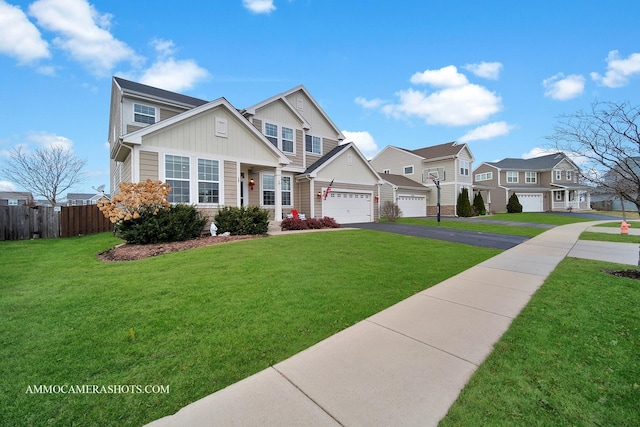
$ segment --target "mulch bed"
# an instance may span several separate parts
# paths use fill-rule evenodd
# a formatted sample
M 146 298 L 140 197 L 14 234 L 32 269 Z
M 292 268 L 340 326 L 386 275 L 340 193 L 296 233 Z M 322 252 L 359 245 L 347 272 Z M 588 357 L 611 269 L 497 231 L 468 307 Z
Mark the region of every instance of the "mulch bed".
M 602 270 L 606 273 L 619 277 L 632 278 L 630 279 L 640 280 L 640 270 L 632 269 L 628 269 L 630 270 Z
M 98 254 L 98 258 L 104 262 L 116 262 L 137 260 L 172 252 L 188 249 L 236 241 L 264 237 L 266 237 L 261 235 L 242 235 L 240 236 L 210 236 L 197 238 L 185 241 L 142 245 L 132 244 L 124 244 L 120 245 Z

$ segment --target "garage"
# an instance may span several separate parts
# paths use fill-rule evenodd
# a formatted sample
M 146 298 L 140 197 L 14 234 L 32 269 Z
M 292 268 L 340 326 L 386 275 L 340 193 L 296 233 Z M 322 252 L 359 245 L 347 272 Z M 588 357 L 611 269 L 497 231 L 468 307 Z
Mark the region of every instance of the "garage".
M 523 212 L 543 212 L 543 193 L 515 193 L 519 201 L 523 208 Z
M 426 216 L 426 195 L 398 195 L 397 200 L 398 207 L 400 208 L 402 217 L 422 217 Z
M 322 215 L 334 218 L 339 224 L 370 222 L 372 221 L 373 214 L 372 193 L 350 192 L 332 190 L 328 195 L 328 197 L 322 201 Z

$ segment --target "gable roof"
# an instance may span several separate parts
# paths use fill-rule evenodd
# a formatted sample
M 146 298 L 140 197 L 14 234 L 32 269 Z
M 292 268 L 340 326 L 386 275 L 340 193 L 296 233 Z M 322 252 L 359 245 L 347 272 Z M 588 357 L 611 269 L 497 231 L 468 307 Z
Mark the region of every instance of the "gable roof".
M 6 191 L 2 191 L 4 192 L 0 192 L 0 199 L 7 199 L 32 200 L 33 196 L 31 192 Z
M 254 105 L 243 110 L 243 112 L 251 115 L 255 115 L 257 110 L 267 105 L 279 100 L 283 102 L 299 119 L 305 129 L 310 129 L 311 125 L 301 113 L 291 104 L 287 98 L 287 96 L 299 91 L 303 92 L 309 99 L 317 110 L 321 113 L 323 117 L 330 125 L 334 130 L 338 136 L 339 141 L 345 140 L 345 137 L 339 129 L 311 95 L 304 85 L 299 85 L 279 94 L 273 96 Z
M 380 175 L 381 179 L 388 182 L 393 185 L 398 187 L 409 188 L 415 188 L 422 189 L 426 191 L 430 191 L 430 188 L 404 176 L 395 174 L 388 174 L 384 173 Z
M 330 163 L 340 154 L 350 148 L 352 148 L 364 163 L 376 177 L 380 180 L 380 176 L 371 166 L 367 160 L 357 148 L 353 142 L 350 142 L 345 144 L 339 145 L 328 152 L 307 168 L 300 176 L 316 176 L 318 171 Z
M 437 145 L 413 150 L 403 149 L 404 150 L 428 160 L 432 160 L 458 156 L 457 155 L 466 148 L 471 156 L 471 153 L 466 144 L 459 144 L 455 141 Z
M 173 92 L 135 82 L 114 76 L 113 79 L 116 84 L 125 92 L 134 95 L 138 95 L 159 100 L 160 101 L 168 102 L 190 107 L 196 107 L 208 103 L 209 101 L 204 100 Z
M 536 170 L 540 171 L 545 170 L 551 170 L 560 163 L 565 160 L 577 167 L 564 153 L 561 152 L 528 159 L 516 158 L 506 158 L 497 162 L 488 162 L 486 163 L 499 169 L 524 170 Z
M 218 98 L 218 99 L 207 103 L 171 117 L 122 136 L 120 140 L 124 143 L 132 145 L 138 145 L 142 144 L 142 137 L 148 134 L 180 122 L 186 119 L 220 106 L 222 106 L 228 110 L 230 114 L 237 118 L 246 128 L 269 148 L 275 155 L 278 159 L 278 162 L 282 164 L 289 164 L 290 160 L 277 148 L 242 115 L 224 98 Z

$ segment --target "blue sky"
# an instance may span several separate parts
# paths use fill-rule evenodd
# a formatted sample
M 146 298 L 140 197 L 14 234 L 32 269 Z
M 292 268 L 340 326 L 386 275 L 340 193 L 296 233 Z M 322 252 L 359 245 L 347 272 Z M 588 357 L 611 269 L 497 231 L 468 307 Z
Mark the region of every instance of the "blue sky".
M 87 181 L 74 190 L 86 192 L 109 181 L 107 140 L 111 77 L 115 75 L 208 100 L 223 96 L 238 108 L 247 107 L 303 83 L 349 140 L 353 140 L 368 158 L 388 145 L 414 149 L 456 140 L 468 143 L 475 158 L 474 168 L 484 161 L 535 156 L 549 151 L 547 139 L 560 115 L 588 109 L 594 100 L 640 104 L 640 3 L 636 0 L 592 1 L 459 1 L 455 2 L 348 0 L 230 0 L 175 2 L 56 0 L 0 1 L 0 161 L 18 143 L 28 149 L 62 143 L 87 160 Z M 0 190 L 22 190 L 10 182 L 0 181 Z

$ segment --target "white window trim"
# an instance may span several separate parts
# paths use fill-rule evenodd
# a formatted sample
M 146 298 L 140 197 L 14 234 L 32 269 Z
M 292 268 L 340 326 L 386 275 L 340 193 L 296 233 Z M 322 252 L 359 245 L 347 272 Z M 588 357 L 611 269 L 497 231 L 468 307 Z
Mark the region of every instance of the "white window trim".
M 277 143 L 276 147 L 285 154 L 290 155 L 296 155 L 296 133 L 297 129 L 290 125 L 286 124 L 282 124 L 274 121 L 268 120 L 263 120 L 263 128 L 262 132 L 265 137 L 270 138 L 268 137 L 274 138 L 274 136 L 267 136 L 266 129 L 267 125 L 275 126 L 277 130 L 276 131 L 276 136 L 275 136 Z M 293 151 L 284 151 L 283 148 L 283 135 L 282 137 L 283 128 L 287 128 L 292 130 Z
M 323 138 L 321 137 L 309 134 L 305 134 L 305 152 L 308 153 L 316 155 L 322 155 L 323 149 Z M 319 141 L 319 152 L 311 151 L 307 150 L 307 140 L 306 142 L 307 137 L 311 138 L 311 147 L 313 151 L 313 138 L 317 138 Z
M 529 171 L 525 172 L 525 183 L 529 184 L 533 184 L 537 183 L 537 173 L 535 172 L 534 172 Z M 533 177 L 533 179 L 532 180 L 529 178 Z
M 278 187 L 278 183 L 275 181 L 276 177 L 275 173 L 265 172 L 260 173 L 260 206 L 267 208 L 275 207 L 275 192 L 274 195 L 274 205 L 265 205 L 264 200 L 264 191 L 277 191 L 279 186 L 281 193 L 283 192 L 282 187 L 282 181 Z M 280 176 L 281 182 L 283 178 L 288 178 L 290 182 L 290 190 L 287 190 L 291 193 L 290 198 L 290 204 L 282 204 L 283 207 L 294 207 L 294 194 L 293 190 L 294 182 L 293 175 L 288 174 L 284 174 Z M 274 176 L 274 190 L 264 190 L 264 176 Z M 281 197 L 281 201 L 285 199 Z
M 459 172 L 461 176 L 469 176 L 470 172 L 470 161 L 462 159 L 459 159 Z
M 572 171 L 570 170 L 566 170 L 565 172 L 566 180 L 568 181 L 572 181 L 573 177 Z
M 555 181 L 560 181 L 562 178 L 562 171 L 560 170 L 555 170 Z
M 133 103 L 133 116 L 132 118 L 134 123 L 137 123 L 145 125 L 152 124 L 157 122 L 157 108 L 154 106 L 147 105 L 142 103 Z M 136 112 L 136 106 L 139 106 L 144 107 L 149 109 L 153 109 L 154 113 L 153 115 L 146 113 L 140 112 Z M 142 122 L 136 120 L 136 115 L 139 115 L 145 117 L 152 117 L 153 119 L 153 123 Z
M 195 161 L 197 168 L 194 174 L 195 182 L 195 187 L 194 189 L 196 194 L 194 199 L 198 205 L 215 206 L 220 206 L 222 198 L 222 185 L 221 181 L 222 171 L 222 163 L 220 160 L 211 158 L 197 157 Z M 203 160 L 217 162 L 218 166 L 218 180 L 200 180 L 199 173 L 199 160 Z M 200 202 L 199 187 L 200 182 L 213 183 L 218 183 L 218 202 Z
M 475 176 L 475 180 L 479 182 L 482 181 L 492 180 L 493 179 L 493 175 L 492 171 L 488 171 L 490 172 L 485 172 L 476 174 Z
M 505 175 L 506 182 L 511 184 L 520 182 L 519 181 L 519 175 L 518 171 L 506 171 L 506 177 Z M 510 180 L 510 173 L 513 174 L 515 174 L 515 180 Z
M 168 183 L 169 180 L 173 181 L 177 181 L 186 182 L 189 184 L 189 195 L 188 193 L 189 200 L 185 202 L 170 202 L 173 203 L 192 203 L 193 199 L 193 194 L 194 189 L 192 184 L 193 174 L 192 160 L 190 156 L 182 155 L 181 154 L 165 153 L 163 157 L 163 166 L 162 164 L 163 171 L 162 171 L 165 183 Z M 166 171 L 167 158 L 168 156 L 186 158 L 188 159 L 189 169 L 189 179 L 179 178 L 171 178 L 167 177 L 167 169 Z
M 415 169 L 413 165 L 406 165 L 408 166 L 403 166 L 403 175 L 412 175 L 415 173 Z M 410 168 L 410 172 L 407 172 L 407 169 Z

